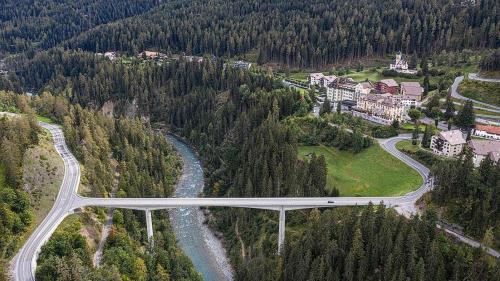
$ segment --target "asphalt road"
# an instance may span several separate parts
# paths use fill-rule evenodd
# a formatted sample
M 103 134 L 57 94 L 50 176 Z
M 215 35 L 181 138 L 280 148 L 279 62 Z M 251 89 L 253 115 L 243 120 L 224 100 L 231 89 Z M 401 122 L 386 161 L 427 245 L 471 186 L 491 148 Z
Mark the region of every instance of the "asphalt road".
M 483 102 L 465 97 L 459 94 L 457 90 L 460 83 L 463 81 L 464 77 L 465 76 L 458 76 L 460 77 L 456 77 L 453 84 L 452 84 L 450 88 L 452 97 L 453 97 L 464 100 L 470 100 L 478 104 L 493 108 L 493 109 L 500 110 L 500 107 Z M 468 77 L 472 79 L 471 76 Z M 478 79 L 474 79 L 475 80 L 480 80 Z M 490 110 L 488 109 L 487 109 L 485 110 Z
M 500 79 L 494 78 L 485 78 L 478 75 L 480 74 L 476 73 L 469 73 L 469 79 L 481 81 L 485 82 L 500 83 Z
M 401 140 L 412 138 L 409 134 L 387 139 L 378 140 L 383 149 L 387 151 L 417 171 L 424 180 L 424 184 L 418 189 L 403 196 L 393 197 L 345 197 L 287 198 L 91 198 L 79 196 L 77 190 L 80 178 L 80 171 L 79 164 L 66 146 L 61 129 L 57 126 L 40 122 L 40 125 L 50 131 L 53 136 L 56 149 L 64 161 L 65 170 L 64 177 L 59 193 L 49 214 L 35 230 L 14 258 L 12 264 L 12 270 L 14 281 L 33 281 L 37 258 L 41 248 L 65 217 L 72 213 L 77 209 L 88 206 L 98 206 L 112 208 L 123 208 L 143 210 L 149 210 L 182 207 L 216 206 L 221 207 L 235 207 L 276 210 L 291 210 L 308 208 L 365 205 L 370 203 L 377 204 L 382 202 L 388 206 L 394 207 L 401 213 L 407 215 L 416 213 L 415 202 L 426 192 L 430 190 L 431 186 L 428 181 L 429 171 L 426 167 L 395 148 L 395 144 Z M 477 246 L 477 241 L 470 242 L 467 237 L 460 236 L 461 240 L 472 246 Z
M 53 137 L 55 146 L 57 151 L 63 160 L 65 169 L 63 181 L 57 197 L 50 212 L 37 228 L 34 231 L 14 258 L 12 264 L 12 268 L 14 280 L 21 281 L 34 280 L 34 272 L 36 268 L 36 262 L 41 246 L 49 239 L 51 235 L 66 216 L 72 213 L 73 202 L 76 198 L 77 189 L 80 179 L 80 170 L 79 163 L 71 153 L 66 145 L 62 131 L 58 126 L 52 125 L 46 123 L 40 122 L 42 127 L 50 131 Z

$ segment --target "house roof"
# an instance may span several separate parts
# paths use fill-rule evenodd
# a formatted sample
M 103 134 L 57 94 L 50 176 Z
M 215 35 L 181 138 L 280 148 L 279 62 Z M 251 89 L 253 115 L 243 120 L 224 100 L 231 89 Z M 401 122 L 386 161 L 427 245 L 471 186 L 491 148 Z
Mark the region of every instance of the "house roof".
M 324 74 L 322 73 L 312 73 L 311 72 L 310 77 L 319 78 L 323 78 L 324 76 Z
M 493 134 L 500 135 L 500 127 L 491 125 L 479 125 L 479 124 L 475 126 L 476 131 L 477 130 L 484 131 L 488 133 Z
M 333 75 L 329 75 L 331 76 L 324 76 L 323 79 L 329 82 L 333 82 L 336 78 L 337 80 L 337 76 Z
M 380 80 L 380 82 L 385 84 L 390 87 L 397 87 L 398 85 L 398 83 L 393 79 L 382 79 L 384 80 Z
M 499 153 L 500 151 L 500 141 L 492 140 L 476 140 L 474 139 L 469 141 L 468 145 L 472 148 L 475 154 L 482 155 L 487 155 L 491 152 L 495 152 Z
M 450 143 L 452 145 L 457 145 L 466 143 L 465 139 L 464 139 L 462 134 L 460 130 L 451 130 L 449 131 L 444 131 L 439 133 L 439 136 L 443 139 Z
M 420 83 L 418 82 L 401 82 L 401 88 L 405 95 L 414 96 L 421 96 L 424 90 L 420 85 Z
M 389 94 L 366 94 L 368 95 L 363 95 L 360 100 L 365 100 L 371 102 L 379 103 L 383 104 L 387 106 L 395 107 L 400 105 L 400 102 L 395 98 L 394 98 Z
M 369 81 L 364 81 L 366 82 L 362 82 L 360 83 L 364 89 L 373 89 L 374 87 L 373 88 L 373 83 Z
M 414 87 L 419 87 L 421 86 L 419 82 L 405 81 L 406 82 L 401 82 L 401 86 L 404 87 L 409 87 L 407 86 Z

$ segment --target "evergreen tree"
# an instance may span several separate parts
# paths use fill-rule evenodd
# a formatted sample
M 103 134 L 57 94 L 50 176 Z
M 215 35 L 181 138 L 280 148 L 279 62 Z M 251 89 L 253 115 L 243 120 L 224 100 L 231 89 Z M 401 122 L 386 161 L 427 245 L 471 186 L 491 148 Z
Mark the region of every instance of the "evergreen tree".
M 418 140 L 419 136 L 419 126 L 417 125 L 415 125 L 414 130 L 412 132 L 412 143 L 413 145 L 417 145 Z
M 432 135 L 432 128 L 430 125 L 426 125 L 425 128 L 425 130 L 422 138 L 421 145 L 421 146 L 425 148 L 429 148 L 430 146 L 431 139 Z
M 444 115 L 445 120 L 449 120 L 455 117 L 455 109 L 454 104 L 452 99 L 451 94 L 448 94 L 446 98 L 445 106 L 445 110 Z
M 326 114 L 328 114 L 332 112 L 331 109 L 331 104 L 329 100 L 327 99 L 325 99 L 324 103 L 323 103 L 319 113 L 320 116 L 322 116 Z
M 475 115 L 473 107 L 473 102 L 471 101 L 466 101 L 463 108 L 459 111 L 455 117 L 454 122 L 458 127 L 464 130 L 469 130 L 474 127 L 475 123 Z

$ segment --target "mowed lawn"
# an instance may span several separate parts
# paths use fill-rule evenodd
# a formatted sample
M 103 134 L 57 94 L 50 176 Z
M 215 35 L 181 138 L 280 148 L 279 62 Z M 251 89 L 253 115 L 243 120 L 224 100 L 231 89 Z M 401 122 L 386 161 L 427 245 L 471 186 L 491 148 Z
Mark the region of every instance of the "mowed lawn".
M 327 177 L 327 187 L 336 187 L 339 191 L 341 196 L 392 196 L 403 195 L 418 188 L 423 182 L 421 176 L 414 170 L 382 149 L 378 144 L 374 144 L 373 146 L 357 154 L 351 152 L 341 151 L 335 148 L 320 146 L 303 146 L 299 147 L 299 155 L 304 158 L 313 153 L 317 155 L 324 155 L 327 165 L 328 174 Z

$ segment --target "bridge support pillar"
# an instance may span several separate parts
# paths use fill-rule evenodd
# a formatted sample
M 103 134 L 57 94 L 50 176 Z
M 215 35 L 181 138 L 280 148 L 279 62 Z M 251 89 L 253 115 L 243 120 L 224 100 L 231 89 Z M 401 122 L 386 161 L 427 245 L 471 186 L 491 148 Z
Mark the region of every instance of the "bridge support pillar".
M 284 245 L 285 237 L 285 209 L 282 207 L 281 207 L 279 215 L 279 224 L 278 243 L 278 254 L 282 254 L 283 249 Z
M 146 218 L 147 236 L 149 241 L 153 246 L 153 230 L 152 221 L 151 210 L 147 209 L 146 210 Z

